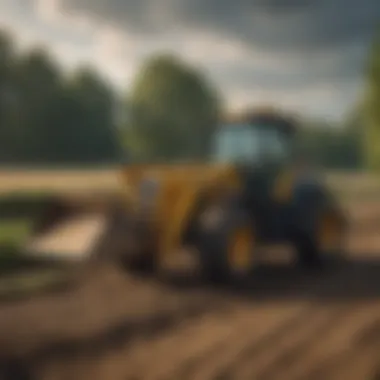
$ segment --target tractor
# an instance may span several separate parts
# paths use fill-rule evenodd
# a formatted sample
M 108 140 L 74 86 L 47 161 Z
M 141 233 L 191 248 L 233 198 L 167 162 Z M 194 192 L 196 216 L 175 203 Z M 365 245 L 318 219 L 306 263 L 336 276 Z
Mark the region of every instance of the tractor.
M 339 255 L 343 253 L 346 219 L 337 202 L 323 182 L 305 161 L 305 157 L 297 149 L 298 124 L 296 119 L 277 111 L 258 110 L 223 119 L 214 133 L 207 162 L 162 164 L 127 164 L 120 174 L 127 188 L 123 207 L 116 205 L 109 227 L 100 240 L 94 253 L 96 257 L 116 262 L 131 269 L 152 273 L 158 269 L 162 263 L 183 248 L 190 248 L 198 261 L 203 277 L 214 282 L 226 282 L 238 276 L 245 276 L 252 268 L 258 248 L 272 245 L 289 244 L 294 248 L 296 262 L 304 269 L 322 268 L 328 255 Z

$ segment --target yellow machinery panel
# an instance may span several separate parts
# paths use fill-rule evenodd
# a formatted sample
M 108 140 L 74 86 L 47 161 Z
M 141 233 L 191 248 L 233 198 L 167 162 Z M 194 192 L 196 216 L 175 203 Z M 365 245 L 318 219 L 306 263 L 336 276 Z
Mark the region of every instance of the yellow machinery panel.
M 165 255 L 175 251 L 180 245 L 180 240 L 185 227 L 198 200 L 203 196 L 210 202 L 215 202 L 227 192 L 240 189 L 242 185 L 241 180 L 233 166 L 225 165 L 169 165 L 165 166 L 157 165 L 133 165 L 123 170 L 123 179 L 129 189 L 128 196 L 128 203 L 132 211 L 136 213 L 144 213 L 157 233 L 158 239 L 158 255 Z

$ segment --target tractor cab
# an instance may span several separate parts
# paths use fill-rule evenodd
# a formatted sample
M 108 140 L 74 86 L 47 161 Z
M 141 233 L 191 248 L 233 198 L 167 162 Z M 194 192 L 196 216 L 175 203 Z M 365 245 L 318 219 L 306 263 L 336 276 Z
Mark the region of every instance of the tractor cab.
M 97 257 L 108 257 L 124 266 L 152 271 L 169 262 L 174 253 L 187 248 L 198 258 L 201 274 L 213 281 L 227 281 L 250 271 L 260 246 L 284 243 L 293 246 L 299 262 L 306 266 L 315 266 L 319 261 L 322 253 L 339 251 L 344 224 L 342 215 L 333 198 L 326 195 L 325 187 L 317 182 L 304 170 L 294 170 L 293 160 L 295 149 L 295 121 L 274 111 L 257 112 L 222 120 L 212 139 L 210 160 L 198 162 L 153 163 L 128 165 L 122 172 L 128 188 L 124 219 L 111 215 L 111 228 L 98 243 Z M 116 242 L 110 254 L 109 242 Z
M 248 167 L 281 166 L 292 159 L 294 150 L 294 136 L 295 130 L 293 121 L 280 116 L 275 113 L 257 113 L 253 115 L 244 115 L 243 117 L 226 120 L 221 123 L 214 137 L 212 151 L 213 160 L 219 163 L 226 163 L 239 164 Z
M 246 210 L 259 222 L 257 227 L 259 236 L 264 240 L 283 240 L 286 233 L 283 220 L 288 220 L 288 211 L 291 206 L 292 190 L 294 183 L 294 161 L 296 124 L 293 119 L 272 111 L 265 111 L 243 115 L 238 118 L 231 118 L 222 122 L 214 136 L 212 154 L 212 159 L 218 163 L 234 165 L 239 173 L 244 186 L 242 201 Z

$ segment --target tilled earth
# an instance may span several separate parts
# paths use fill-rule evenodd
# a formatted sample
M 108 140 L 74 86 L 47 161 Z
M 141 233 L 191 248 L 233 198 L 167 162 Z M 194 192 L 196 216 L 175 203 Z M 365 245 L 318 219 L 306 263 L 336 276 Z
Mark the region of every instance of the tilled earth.
M 197 380 L 226 379 L 269 380 L 301 379 L 329 380 L 374 380 L 380 357 L 380 259 L 376 230 L 366 235 L 362 230 L 357 234 L 353 233 L 350 244 L 350 254 L 347 262 L 336 264 L 320 273 L 303 273 L 298 269 L 281 264 L 258 267 L 247 282 L 228 289 L 211 289 L 191 278 L 174 279 L 167 283 L 129 277 L 110 267 L 88 268 L 71 288 L 56 294 L 40 296 L 34 299 L 4 304 L 0 306 L 0 357 L 4 379 L 133 380 L 146 379 L 153 380 L 180 379 Z

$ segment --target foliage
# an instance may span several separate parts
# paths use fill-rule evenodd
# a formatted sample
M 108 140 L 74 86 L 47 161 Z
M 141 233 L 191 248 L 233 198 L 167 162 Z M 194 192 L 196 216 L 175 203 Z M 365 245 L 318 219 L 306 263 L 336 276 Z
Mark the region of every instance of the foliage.
M 69 76 L 63 74 L 59 66 L 44 49 L 34 48 L 24 54 L 16 54 L 11 36 L 4 32 L 0 32 L 0 164 L 11 165 L 84 165 L 117 163 L 131 156 L 143 160 L 163 160 L 176 161 L 201 158 L 205 156 L 209 149 L 210 138 L 221 110 L 219 95 L 203 73 L 172 56 L 160 55 L 151 57 L 144 63 L 134 81 L 129 98 L 122 106 L 128 119 L 123 129 L 115 117 L 115 107 L 120 104 L 110 86 L 89 67 L 79 68 Z M 299 141 L 315 162 L 328 168 L 349 169 L 360 168 L 363 163 L 361 146 L 363 121 L 359 116 L 366 114 L 364 147 L 367 154 L 365 158 L 370 165 L 380 167 L 380 145 L 376 143 L 380 135 L 380 44 L 376 43 L 374 47 L 369 66 L 369 90 L 364 109 L 356 110 L 339 128 L 313 120 L 314 127 L 305 127 Z
M 130 100 L 130 115 L 128 136 L 135 149 L 135 153 L 139 154 L 141 158 L 180 160 L 204 156 L 208 150 L 208 145 L 211 134 L 215 128 L 219 109 L 219 104 L 216 92 L 206 80 L 201 73 L 175 58 L 170 56 L 157 56 L 148 60 L 142 68 L 133 85 Z
M 368 64 L 367 85 L 367 92 L 364 106 L 365 128 L 365 142 L 364 140 L 366 155 L 366 163 L 369 168 L 379 171 L 380 169 L 380 91 L 380 31 L 374 40 Z
M 0 32 L 0 160 L 1 164 L 90 163 L 112 162 L 119 158 L 120 150 L 113 119 L 114 100 L 112 91 L 103 80 L 88 68 L 80 68 L 69 78 L 65 77 L 56 63 L 44 49 L 35 48 L 23 54 L 15 54 L 12 40 L 6 33 Z
M 361 137 L 361 121 L 356 114 L 350 116 L 342 125 L 323 122 L 305 123 L 299 137 L 298 143 L 308 155 L 312 162 L 319 166 L 330 169 L 341 169 L 345 170 L 362 168 L 363 164 Z

